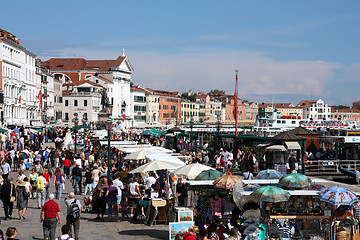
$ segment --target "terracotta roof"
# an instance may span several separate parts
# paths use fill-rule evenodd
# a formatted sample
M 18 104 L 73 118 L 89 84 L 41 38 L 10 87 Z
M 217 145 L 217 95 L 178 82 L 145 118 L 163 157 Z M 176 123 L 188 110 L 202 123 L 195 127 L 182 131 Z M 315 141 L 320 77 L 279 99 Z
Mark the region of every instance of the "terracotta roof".
M 111 67 L 118 67 L 123 62 L 126 57 L 120 56 L 115 60 L 87 60 L 83 58 L 52 58 L 47 61 L 43 62 L 44 66 L 52 70 L 86 70 L 105 71 L 109 71 Z
M 311 105 L 316 103 L 318 101 L 316 100 L 303 100 L 296 106 L 301 107 L 311 107 Z
M 336 108 L 334 107 L 333 106 L 331 110 L 333 114 L 334 113 L 360 113 L 360 110 L 359 110 L 352 108 L 334 109 Z
M 266 107 L 270 107 L 274 106 L 275 109 L 286 108 L 298 108 L 296 107 L 291 103 L 262 103 L 258 105 L 260 106 L 259 107 L 263 108 Z
M 114 82 L 100 75 L 95 75 L 95 77 L 96 77 L 104 81 L 105 82 L 112 83 Z
M 138 91 L 143 92 L 147 94 L 152 94 L 151 91 L 148 90 L 140 87 L 141 86 L 137 86 L 133 85 L 131 88 L 131 91 Z
M 118 67 L 124 61 L 126 57 L 120 56 L 115 60 L 89 60 L 87 61 L 87 65 L 85 69 L 88 70 L 107 71 L 109 71 L 111 67 Z
M 70 95 L 71 91 L 72 90 L 63 90 L 62 93 L 63 97 L 65 95 Z

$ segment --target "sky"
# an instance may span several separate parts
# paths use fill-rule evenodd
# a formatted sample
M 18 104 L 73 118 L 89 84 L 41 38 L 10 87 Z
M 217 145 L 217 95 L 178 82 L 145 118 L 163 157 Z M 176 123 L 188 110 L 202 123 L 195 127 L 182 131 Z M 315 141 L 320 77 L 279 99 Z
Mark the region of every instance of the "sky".
M 191 90 L 195 92 L 208 92 L 213 89 L 225 90 L 227 94 L 233 94 L 235 86 L 235 69 L 239 70 L 239 97 L 250 101 L 263 102 L 291 102 L 295 104 L 302 100 L 323 98 L 329 105 L 341 104 L 346 106 L 359 99 L 360 81 L 360 1 L 356 0 L 291 0 L 254 0 L 250 1 L 232 0 L 217 1 L 213 0 L 157 0 L 153 1 L 141 0 L 124 1 L 120 0 L 86 1 L 79 0 L 47 1 L 40 0 L 32 1 L 19 0 L 17 1 L 0 1 L 1 15 L 0 28 L 10 32 L 20 38 L 22 45 L 43 60 L 58 57 L 82 57 L 88 59 L 116 59 L 125 49 L 125 53 L 135 70 L 132 79 L 134 84 L 155 89 L 184 92 Z

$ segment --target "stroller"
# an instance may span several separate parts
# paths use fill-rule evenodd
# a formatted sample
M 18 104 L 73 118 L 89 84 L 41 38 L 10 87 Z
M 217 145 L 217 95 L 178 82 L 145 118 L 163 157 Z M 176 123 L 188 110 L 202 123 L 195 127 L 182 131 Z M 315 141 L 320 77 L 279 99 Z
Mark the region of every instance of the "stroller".
M 93 211 L 93 201 L 92 196 L 88 196 L 90 197 L 84 197 L 84 207 L 82 209 L 83 212 L 88 213 L 92 213 Z

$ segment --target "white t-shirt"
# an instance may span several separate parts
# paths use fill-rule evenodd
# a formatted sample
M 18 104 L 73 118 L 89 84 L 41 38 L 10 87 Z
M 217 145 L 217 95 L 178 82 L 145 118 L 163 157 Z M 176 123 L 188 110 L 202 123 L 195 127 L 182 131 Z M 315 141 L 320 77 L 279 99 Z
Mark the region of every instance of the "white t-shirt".
M 151 186 L 156 183 L 156 179 L 154 177 L 150 176 L 151 177 L 146 178 L 144 182 L 145 184 L 145 189 L 152 189 L 152 188 Z
M 29 191 L 27 192 L 30 192 L 30 186 L 31 186 L 30 182 L 25 182 L 25 186 L 24 184 L 25 188 Z
M 129 190 L 131 195 L 138 195 L 138 192 L 136 190 L 136 186 L 139 186 L 139 183 L 137 182 L 133 182 L 129 184 Z
M 113 180 L 113 186 L 117 188 L 118 189 L 118 193 L 117 196 L 121 196 L 122 195 L 122 191 L 120 191 L 124 189 L 124 187 L 122 181 L 118 180 L 120 179 L 117 179 Z
M 75 159 L 75 165 L 79 165 L 80 169 L 82 167 L 82 163 L 81 159 Z

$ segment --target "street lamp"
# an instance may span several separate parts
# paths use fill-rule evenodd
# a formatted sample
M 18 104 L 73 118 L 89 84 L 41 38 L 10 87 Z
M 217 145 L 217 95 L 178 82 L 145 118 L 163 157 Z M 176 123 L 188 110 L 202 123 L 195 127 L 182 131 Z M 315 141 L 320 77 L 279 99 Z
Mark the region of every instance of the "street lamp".
M 109 118 L 105 123 L 106 130 L 108 131 L 108 170 L 107 175 L 108 179 L 110 179 L 110 175 L 111 161 L 111 151 L 110 144 L 111 136 L 112 124 L 113 122 L 111 118 Z
M 74 113 L 73 115 L 74 115 L 73 121 L 75 128 L 75 144 L 74 149 L 76 155 L 77 152 L 77 129 L 79 121 L 78 118 L 78 113 Z
M 219 141 L 219 137 L 220 129 L 222 125 L 220 118 L 219 114 L 217 117 L 216 127 L 217 129 L 217 144 L 219 149 L 219 144 L 220 146 Z
M 192 116 L 191 119 L 189 123 L 190 129 L 191 127 L 190 140 L 190 151 L 192 147 L 192 138 L 191 140 L 193 125 L 194 127 L 194 120 Z

